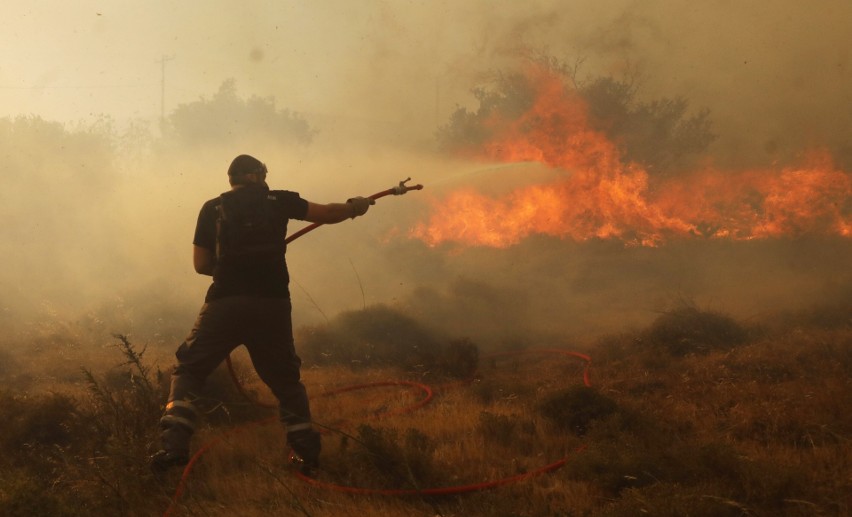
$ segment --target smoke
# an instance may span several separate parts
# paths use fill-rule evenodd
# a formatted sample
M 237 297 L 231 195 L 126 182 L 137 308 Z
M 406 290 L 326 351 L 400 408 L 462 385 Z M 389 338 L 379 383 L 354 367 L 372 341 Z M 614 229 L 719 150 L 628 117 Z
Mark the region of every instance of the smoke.
M 837 146 L 843 142 L 850 129 L 849 117 L 836 117 L 837 110 L 850 103 L 849 35 L 841 21 L 852 9 L 848 2 L 829 2 L 817 10 L 798 2 L 713 3 L 694 5 L 681 2 L 659 1 L 634 3 L 608 22 L 595 26 L 585 37 L 588 46 L 614 58 L 620 54 L 625 62 L 637 67 L 642 89 L 652 95 L 683 95 L 696 105 L 709 107 L 721 138 L 714 149 L 716 160 L 725 159 L 729 165 L 747 165 L 785 159 L 809 145 Z
M 313 202 L 334 202 L 383 190 L 410 176 L 427 189 L 380 201 L 365 218 L 317 230 L 292 244 L 288 253 L 296 324 L 315 324 L 334 314 L 377 303 L 395 304 L 449 331 L 498 344 L 537 339 L 582 339 L 644 323 L 682 297 L 744 318 L 848 295 L 850 240 L 808 239 L 738 243 L 681 242 L 653 249 L 629 248 L 614 242 L 576 243 L 534 236 L 507 250 L 430 247 L 408 237 L 408 230 L 429 215 L 430 202 L 459 187 L 497 192 L 546 180 L 554 171 L 536 164 L 472 163 L 439 155 L 433 137 L 457 107 L 476 103 L 470 90 L 532 53 L 551 55 L 577 68 L 577 81 L 602 74 L 634 79 L 641 98 L 685 97 L 695 109 L 709 108 L 718 137 L 708 158 L 721 167 L 784 162 L 811 146 L 828 145 L 841 165 L 852 163 L 850 102 L 849 33 L 846 26 L 852 4 L 839 0 L 825 2 L 817 9 L 803 2 L 711 3 L 603 1 L 458 2 L 443 0 L 420 3 L 371 2 L 235 4 L 215 1 L 199 13 L 196 7 L 160 4 L 162 10 L 97 6 L 58 9 L 55 34 L 67 36 L 65 50 L 36 38 L 51 29 L 27 30 L 33 16 L 11 13 L 5 20 L 19 24 L 14 41 L 32 58 L 3 60 L 0 83 L 18 88 L 4 90 L 1 150 L 7 177 L 0 206 L 4 263 L 0 276 L 3 323 L 23 329 L 33 320 L 91 318 L 106 330 L 174 340 L 189 328 L 210 279 L 193 274 L 190 258 L 192 233 L 200 204 L 227 189 L 225 170 L 233 155 L 253 153 L 269 165 L 271 187 L 294 190 Z M 158 140 L 156 123 L 135 134 L 126 119 L 159 117 L 161 56 L 175 56 L 165 66 L 166 116 L 177 106 L 211 96 L 225 79 L 234 78 L 239 95 L 273 96 L 279 106 L 299 112 L 318 132 L 310 146 L 295 148 L 264 139 L 235 137 L 227 145 L 183 147 Z M 28 123 L 14 117 L 15 113 L 35 113 Z M 106 127 L 91 118 L 105 113 Z

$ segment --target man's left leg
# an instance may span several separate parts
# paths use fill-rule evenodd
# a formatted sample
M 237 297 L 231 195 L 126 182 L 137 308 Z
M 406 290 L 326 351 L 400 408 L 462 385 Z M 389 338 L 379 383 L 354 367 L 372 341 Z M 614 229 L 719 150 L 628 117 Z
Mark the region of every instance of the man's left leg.
M 289 299 L 260 299 L 254 313 L 258 319 L 250 328 L 254 329 L 251 338 L 245 343 L 258 376 L 270 387 L 280 404 L 280 417 L 287 430 L 287 442 L 299 457 L 302 463 L 302 472 L 309 473 L 318 466 L 321 443 L 319 433 L 314 430 L 311 421 L 311 415 L 306 390 L 300 379 L 301 361 L 295 351 L 291 319 L 291 307 Z

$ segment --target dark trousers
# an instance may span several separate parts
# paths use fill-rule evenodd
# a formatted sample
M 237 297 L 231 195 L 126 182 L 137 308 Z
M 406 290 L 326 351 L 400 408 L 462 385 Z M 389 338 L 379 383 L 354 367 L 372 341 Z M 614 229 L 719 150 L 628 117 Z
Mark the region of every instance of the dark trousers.
M 263 298 L 247 296 L 232 296 L 204 303 L 189 335 L 176 352 L 178 363 L 172 375 L 170 393 L 165 413 L 160 422 L 163 449 L 173 452 L 186 452 L 198 417 L 191 402 L 200 395 L 204 382 L 216 367 L 239 345 L 245 345 L 255 369 L 262 381 L 269 387 L 280 403 L 281 421 L 290 426 L 299 426 L 309 423 L 311 418 L 306 390 L 300 379 L 301 361 L 295 351 L 292 327 L 290 299 L 286 298 Z

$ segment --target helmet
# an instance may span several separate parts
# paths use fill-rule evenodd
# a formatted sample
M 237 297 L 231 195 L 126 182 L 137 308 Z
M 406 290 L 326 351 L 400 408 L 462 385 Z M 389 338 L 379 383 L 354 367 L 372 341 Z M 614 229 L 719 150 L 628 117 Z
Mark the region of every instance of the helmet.
M 263 174 L 267 173 L 266 165 L 250 155 L 243 154 L 236 157 L 231 163 L 228 170 L 228 176 L 241 176 L 254 173 Z

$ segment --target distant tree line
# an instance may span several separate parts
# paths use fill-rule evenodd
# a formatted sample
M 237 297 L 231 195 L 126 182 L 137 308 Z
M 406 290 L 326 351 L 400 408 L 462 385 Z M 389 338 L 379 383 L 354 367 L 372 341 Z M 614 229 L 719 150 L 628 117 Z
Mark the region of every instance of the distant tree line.
M 228 143 L 245 138 L 264 138 L 287 144 L 310 144 L 316 132 L 301 115 L 288 109 L 277 109 L 274 97 L 264 97 L 252 96 L 246 99 L 240 98 L 237 94 L 236 82 L 232 78 L 224 81 L 217 92 L 209 99 L 202 98 L 196 101 L 179 105 L 167 119 L 164 133 L 177 144 L 191 146 Z

